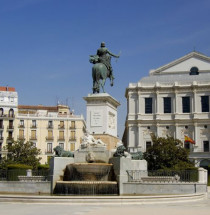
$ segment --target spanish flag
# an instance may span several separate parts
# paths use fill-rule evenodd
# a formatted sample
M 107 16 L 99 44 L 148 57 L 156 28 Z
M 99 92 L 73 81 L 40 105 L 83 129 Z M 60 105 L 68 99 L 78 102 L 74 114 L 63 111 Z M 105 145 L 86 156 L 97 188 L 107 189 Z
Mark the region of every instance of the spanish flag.
M 195 141 L 189 137 L 187 136 L 185 136 L 185 142 L 190 142 L 191 144 L 195 144 Z

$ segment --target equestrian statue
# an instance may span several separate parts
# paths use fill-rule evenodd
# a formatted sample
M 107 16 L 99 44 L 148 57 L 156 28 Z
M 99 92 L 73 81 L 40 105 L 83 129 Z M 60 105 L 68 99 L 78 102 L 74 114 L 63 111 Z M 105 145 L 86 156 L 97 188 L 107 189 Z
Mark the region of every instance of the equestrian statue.
M 113 70 L 111 64 L 111 56 L 112 56 L 119 59 L 120 55 L 116 55 L 111 53 L 105 46 L 105 43 L 103 42 L 102 41 L 101 46 L 97 51 L 97 54 L 95 55 L 90 55 L 90 57 L 89 61 L 94 64 L 92 68 L 93 87 L 93 93 L 100 93 L 100 87 L 102 88 L 103 92 L 105 92 L 104 89 L 106 78 L 109 78 L 111 83 L 110 84 L 112 87 L 114 83 L 114 81 Z

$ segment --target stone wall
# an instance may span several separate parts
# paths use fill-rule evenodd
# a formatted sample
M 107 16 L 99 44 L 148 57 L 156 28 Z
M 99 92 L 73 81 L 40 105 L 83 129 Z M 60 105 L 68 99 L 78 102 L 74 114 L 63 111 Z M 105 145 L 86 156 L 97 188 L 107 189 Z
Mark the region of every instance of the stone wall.
M 10 181 L 4 181 L 6 182 L 0 181 L 0 193 L 11 194 L 50 194 L 51 192 L 51 182 L 28 182 Z

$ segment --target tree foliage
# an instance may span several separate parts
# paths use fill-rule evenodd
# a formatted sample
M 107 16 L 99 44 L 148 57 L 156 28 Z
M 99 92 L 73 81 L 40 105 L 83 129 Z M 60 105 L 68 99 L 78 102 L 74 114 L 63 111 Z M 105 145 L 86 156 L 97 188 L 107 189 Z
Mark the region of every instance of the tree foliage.
M 6 145 L 6 150 L 8 151 L 8 155 L 6 159 L 3 161 L 7 164 L 23 164 L 31 166 L 34 168 L 38 168 L 37 167 L 40 163 L 41 158 L 38 156 L 41 154 L 41 150 L 36 148 L 32 142 L 26 142 L 19 140 L 18 141 L 14 141 L 11 143 Z
M 156 137 L 155 135 L 151 135 L 153 144 L 144 154 L 144 159 L 147 160 L 148 164 L 148 168 L 149 170 L 170 169 L 185 169 L 190 168 L 195 166 L 189 161 L 188 155 L 189 157 L 189 152 L 187 149 L 183 148 L 183 143 L 179 140 L 172 137 L 167 136 L 166 138 L 162 137 Z

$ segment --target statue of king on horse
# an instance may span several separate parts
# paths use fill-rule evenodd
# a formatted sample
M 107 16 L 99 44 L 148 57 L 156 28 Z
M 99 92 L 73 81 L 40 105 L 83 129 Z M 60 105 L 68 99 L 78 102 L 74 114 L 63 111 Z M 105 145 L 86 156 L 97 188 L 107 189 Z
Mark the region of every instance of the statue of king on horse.
M 114 83 L 113 80 L 114 80 L 113 71 L 111 64 L 111 56 L 118 58 L 121 56 L 113 54 L 105 47 L 105 43 L 103 42 L 102 41 L 101 46 L 97 51 L 97 54 L 95 55 L 90 55 L 90 57 L 89 61 L 94 64 L 92 68 L 93 87 L 93 93 L 100 93 L 100 87 L 102 88 L 103 92 L 105 92 L 104 89 L 106 78 L 110 78 L 111 83 L 110 84 L 112 87 Z

